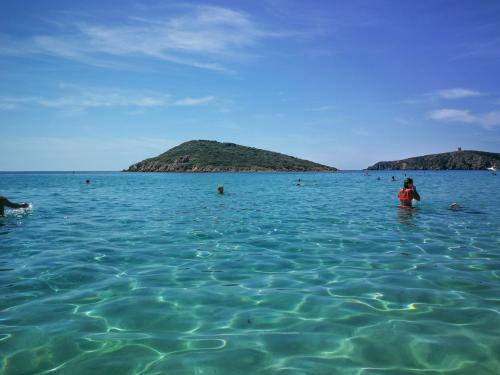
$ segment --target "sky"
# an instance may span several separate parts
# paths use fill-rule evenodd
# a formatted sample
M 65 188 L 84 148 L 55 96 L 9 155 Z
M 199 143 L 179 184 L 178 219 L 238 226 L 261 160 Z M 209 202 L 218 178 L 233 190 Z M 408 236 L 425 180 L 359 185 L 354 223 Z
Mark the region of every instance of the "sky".
M 184 2 L 172 1 L 47 1 L 3 0 L 0 4 L 0 171 L 121 170 L 147 157 L 155 156 L 184 141 L 204 138 L 272 150 L 344 169 L 362 169 L 379 161 L 464 149 L 500 152 L 500 1 L 420 0 L 293 1 L 287 0 Z

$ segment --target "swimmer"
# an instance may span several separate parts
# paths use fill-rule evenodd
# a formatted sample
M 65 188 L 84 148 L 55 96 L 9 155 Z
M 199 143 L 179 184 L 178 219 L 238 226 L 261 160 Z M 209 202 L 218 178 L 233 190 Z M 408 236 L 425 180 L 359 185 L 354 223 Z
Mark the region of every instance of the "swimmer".
M 0 216 L 4 216 L 4 207 L 15 208 L 13 209 L 23 208 L 27 208 L 30 206 L 28 205 L 30 204 L 26 203 L 19 204 L 11 202 L 6 198 L 2 196 L 0 196 Z
M 217 188 L 218 194 L 223 195 L 224 195 L 224 186 L 222 185 L 218 185 Z
M 407 207 L 411 208 L 412 206 L 412 200 L 414 199 L 418 201 L 420 201 L 420 196 L 417 191 L 415 186 L 413 184 L 413 180 L 409 177 L 404 180 L 404 185 L 402 189 L 398 192 L 398 197 L 401 203 L 401 207 Z
M 460 205 L 456 204 L 458 203 L 452 202 L 454 203 L 450 204 L 448 208 L 451 210 L 456 210 L 460 208 Z
M 391 179 L 392 181 L 392 182 L 396 181 L 395 175 L 394 177 L 393 175 Z
M 90 180 L 88 179 L 84 182 L 86 182 L 86 184 L 90 184 Z

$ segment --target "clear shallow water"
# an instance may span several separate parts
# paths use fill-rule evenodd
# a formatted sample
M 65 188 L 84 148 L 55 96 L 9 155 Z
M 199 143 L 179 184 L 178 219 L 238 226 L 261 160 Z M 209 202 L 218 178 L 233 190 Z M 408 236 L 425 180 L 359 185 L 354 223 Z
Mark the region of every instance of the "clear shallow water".
M 123 173 L 47 174 L 0 174 L 0 193 L 15 201 L 32 201 L 33 209 L 9 211 L 0 221 L 0 372 L 4 374 L 354 374 L 498 374 L 500 370 L 500 212 L 498 205 L 500 177 L 484 172 L 411 172 L 423 200 L 415 210 L 397 209 L 396 194 L 404 174 L 376 172 L 365 178 L 361 173 L 314 174 L 127 174 Z M 222 197 L 214 194 L 217 183 L 224 183 L 227 194 Z M 451 211 L 446 208 L 453 200 L 463 205 L 461 210 Z M 304 187 L 294 186 L 297 178 L 304 180 Z M 399 182 L 388 181 L 395 174 Z

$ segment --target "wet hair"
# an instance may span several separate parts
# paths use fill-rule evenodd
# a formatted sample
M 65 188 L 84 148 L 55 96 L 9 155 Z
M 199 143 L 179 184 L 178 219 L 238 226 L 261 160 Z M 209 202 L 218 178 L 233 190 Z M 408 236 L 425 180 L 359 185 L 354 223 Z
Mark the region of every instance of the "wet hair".
M 409 188 L 409 184 L 413 184 L 413 180 L 412 179 L 408 177 L 408 179 L 407 177 L 404 181 L 404 188 L 407 189 Z

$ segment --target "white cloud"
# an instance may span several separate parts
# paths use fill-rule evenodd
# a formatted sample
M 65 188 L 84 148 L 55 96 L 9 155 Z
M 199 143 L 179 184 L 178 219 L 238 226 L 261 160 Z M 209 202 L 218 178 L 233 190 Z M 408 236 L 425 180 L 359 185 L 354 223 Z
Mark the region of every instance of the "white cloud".
M 0 97 L 0 110 L 10 110 L 18 108 L 37 107 L 75 111 L 96 108 L 112 108 L 121 107 L 131 109 L 144 110 L 149 108 L 175 106 L 194 106 L 208 103 L 216 99 L 212 96 L 208 96 L 197 98 L 182 98 L 174 100 L 170 95 L 154 92 L 139 92 L 126 90 L 94 88 L 80 88 L 72 85 L 60 84 L 58 88 L 63 91 L 57 96 L 50 97 L 42 96 L 8 97 Z
M 214 100 L 216 98 L 212 96 L 204 96 L 206 97 L 194 98 L 187 98 L 178 100 L 174 102 L 175 105 L 180 106 L 194 106 L 198 105 L 205 104 Z
M 110 65 L 106 58 L 145 57 L 206 69 L 221 71 L 228 69 L 220 63 L 220 59 L 249 57 L 247 49 L 253 47 L 260 41 L 267 38 L 288 37 L 298 34 L 272 31 L 262 28 L 246 13 L 216 6 L 189 6 L 180 8 L 184 12 L 166 17 L 153 16 L 149 18 L 131 17 L 118 24 L 94 24 L 77 21 L 60 26 L 63 32 L 47 35 L 35 35 L 24 39 L 14 38 L 7 35 L 0 35 L 0 54 L 9 55 L 44 55 L 96 65 Z
M 465 88 L 450 88 L 448 89 L 443 89 L 418 95 L 414 98 L 401 101 L 401 103 L 406 104 L 435 104 L 442 100 L 453 100 L 483 96 L 487 95 L 486 93 L 471 89 Z
M 463 123 L 480 125 L 488 129 L 496 126 L 500 126 L 500 111 L 495 111 L 487 112 L 483 113 L 473 114 L 468 110 L 456 109 L 449 109 L 445 108 L 429 112 L 428 117 L 429 119 L 442 122 L 455 123 Z
M 451 89 L 447 89 L 439 90 L 435 93 L 439 98 L 446 99 L 458 99 L 470 97 L 475 97 L 484 95 L 483 93 L 474 90 L 461 88 L 453 88 Z
M 439 109 L 429 113 L 429 118 L 433 120 L 447 122 L 453 122 L 474 123 L 477 119 L 471 115 L 469 110 L 445 109 Z
M 0 109 L 14 109 L 20 107 L 40 107 L 56 109 L 75 110 L 80 110 L 93 108 L 128 107 L 135 107 L 146 108 L 168 106 L 168 99 L 165 97 L 143 96 L 117 92 L 96 92 L 88 91 L 77 94 L 73 94 L 68 96 L 50 97 L 37 96 L 25 97 L 0 97 Z

